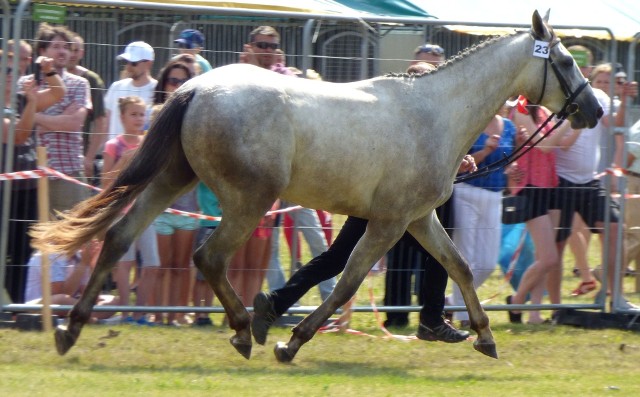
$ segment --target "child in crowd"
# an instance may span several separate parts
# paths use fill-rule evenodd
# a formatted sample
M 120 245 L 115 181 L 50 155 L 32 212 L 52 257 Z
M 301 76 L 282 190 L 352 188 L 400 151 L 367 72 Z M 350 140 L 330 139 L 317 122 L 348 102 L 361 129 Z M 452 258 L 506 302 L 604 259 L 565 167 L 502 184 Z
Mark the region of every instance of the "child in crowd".
M 116 282 L 121 305 L 130 305 L 130 277 L 131 269 L 137 269 L 137 254 L 140 253 L 141 265 L 141 272 L 136 291 L 136 306 L 150 305 L 156 280 L 159 257 L 156 236 L 154 226 L 150 225 L 134 243 L 121 259 L 116 267 L 114 277 Z M 119 97 L 119 109 L 124 132 L 105 143 L 103 158 L 104 158 L 102 187 L 107 188 L 112 184 L 116 176 L 124 167 L 137 148 L 142 143 L 146 111 L 146 105 L 143 99 L 137 96 Z M 137 313 L 130 315 L 123 313 L 124 322 L 137 323 L 143 325 L 150 324 L 143 313 Z

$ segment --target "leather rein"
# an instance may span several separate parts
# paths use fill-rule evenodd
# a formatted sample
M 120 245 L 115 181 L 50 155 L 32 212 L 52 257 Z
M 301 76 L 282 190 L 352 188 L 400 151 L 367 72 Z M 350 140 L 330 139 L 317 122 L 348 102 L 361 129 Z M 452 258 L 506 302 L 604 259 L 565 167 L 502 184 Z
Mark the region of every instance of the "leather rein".
M 548 73 L 548 66 L 550 65 L 561 87 L 565 96 L 565 101 L 563 106 L 557 114 L 552 113 L 528 139 L 514 150 L 510 154 L 499 160 L 480 168 L 474 172 L 461 175 L 455 178 L 454 183 L 459 183 L 487 175 L 502 168 L 514 162 L 538 145 L 542 140 L 561 125 L 564 120 L 570 115 L 579 111 L 579 106 L 574 101 L 589 83 L 587 79 L 573 92 L 556 64 L 549 54 L 544 63 L 543 76 L 543 84 L 539 99 L 533 104 L 540 104 L 544 96 L 546 89 Z M 529 145 L 545 126 L 552 120 L 555 115 L 559 121 L 550 129 L 548 133 L 538 138 L 530 145 Z M 560 42 L 560 39 L 554 35 L 549 43 L 549 51 Z M 540 40 L 532 32 L 534 39 Z

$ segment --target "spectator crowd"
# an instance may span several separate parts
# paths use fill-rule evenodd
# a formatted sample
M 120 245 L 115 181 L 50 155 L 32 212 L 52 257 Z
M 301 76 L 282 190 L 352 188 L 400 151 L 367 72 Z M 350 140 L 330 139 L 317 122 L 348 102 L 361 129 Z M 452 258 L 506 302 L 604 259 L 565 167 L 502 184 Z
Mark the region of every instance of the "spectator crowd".
M 498 266 L 512 283 L 513 293 L 504 297 L 507 304 L 542 303 L 546 296 L 551 303 L 562 303 L 563 253 L 567 244 L 575 260 L 574 274 L 581 280 L 571 294 L 574 298 L 591 294 L 597 302 L 604 303 L 608 296 L 625 310 L 640 311 L 625 298 L 622 283 L 615 289 L 616 248 L 622 239 L 622 274 L 633 274 L 640 259 L 640 201 L 636 198 L 627 199 L 624 220 L 619 215 L 620 193 L 640 195 L 640 121 L 627 129 L 625 110 L 638 94 L 636 81 L 630 81 L 620 64 L 594 61 L 588 47 L 571 46 L 584 76 L 588 78 L 605 113 L 597 127 L 575 131 L 566 123 L 554 131 L 543 123 L 551 115 L 547 109 L 529 103 L 527 97 L 509 98 L 476 140 L 459 170 L 462 174 L 495 162 L 512 153 L 540 128 L 545 139 L 512 165 L 456 185 L 451 197 L 438 211 L 439 219 L 469 264 L 474 276 L 474 288 L 480 288 Z M 46 147 L 48 166 L 75 179 L 107 188 L 143 142 L 146 130 L 167 99 L 187 81 L 213 68 L 203 55 L 206 37 L 196 29 L 184 29 L 174 41 L 176 54 L 152 76 L 156 50 L 144 41 L 129 42 L 115 61 L 122 65 L 121 79 L 107 86 L 99 74 L 81 65 L 86 49 L 83 36 L 64 27 L 42 23 L 32 40 L 9 41 L 9 52 L 1 54 L 9 66 L 17 56 L 19 69 L 5 69 L 5 105 L 2 134 L 4 159 L 11 147 L 14 171 L 36 169 L 35 146 Z M 233 259 L 227 276 L 245 306 L 255 306 L 254 335 L 263 341 L 270 326 L 316 284 L 322 300 L 328 298 L 352 250 L 366 228 L 367 220 L 349 217 L 333 242 L 331 214 L 319 209 L 303 208 L 279 214 L 268 214 Z M 219 221 L 163 213 L 147 228 L 119 262 L 98 304 L 149 306 L 211 306 L 214 298 L 212 290 L 190 260 L 195 247 L 216 231 Z M 376 265 L 376 270 L 385 272 L 384 306 L 411 306 L 414 295 L 421 306 L 417 336 L 421 339 L 460 342 L 468 337 L 469 318 L 466 312 L 444 313 L 445 305 L 465 305 L 455 283 L 446 297 L 447 273 L 408 233 Z M 41 301 L 40 269 L 43 254 L 30 250 L 28 230 L 37 218 L 37 189 L 32 180 L 0 182 L 0 193 L 10 188 L 9 230 L 4 287 L 13 303 Z M 70 259 L 51 252 L 53 304 L 74 304 L 83 289 L 100 248 L 100 241 L 93 241 Z M 322 79 L 317 72 L 288 66 L 278 30 L 262 25 L 251 32 L 237 60 L 295 78 Z M 96 312 L 94 321 L 114 321 L 143 325 L 212 325 L 210 315 L 135 311 L 116 314 Z M 170 208 L 215 217 L 224 216 L 214 192 L 202 183 L 176 200 Z M 68 210 L 91 194 L 87 188 L 64 179 L 51 178 L 48 198 L 52 213 Z M 428 42 L 415 49 L 406 76 L 433 73 L 446 59 L 443 47 Z M 518 222 L 503 223 L 503 198 L 520 196 L 524 212 Z M 406 327 L 409 323 L 409 312 L 387 312 L 385 327 Z M 600 235 L 601 261 L 591 265 L 586 254 L 593 233 Z M 293 262 L 289 281 L 280 259 L 281 233 L 285 238 Z M 528 310 L 528 324 L 550 322 L 537 310 Z M 302 265 L 301 236 L 308 245 L 313 259 Z M 510 322 L 523 322 L 523 311 L 508 310 Z M 610 170 L 626 179 L 626 190 L 618 192 L 619 181 Z M 18 99 L 13 102 L 9 90 L 15 80 Z M 295 204 L 277 201 L 272 209 L 283 209 Z M 15 119 L 15 134 L 8 136 L 10 120 Z M 623 222 L 624 235 L 618 235 L 618 222 Z

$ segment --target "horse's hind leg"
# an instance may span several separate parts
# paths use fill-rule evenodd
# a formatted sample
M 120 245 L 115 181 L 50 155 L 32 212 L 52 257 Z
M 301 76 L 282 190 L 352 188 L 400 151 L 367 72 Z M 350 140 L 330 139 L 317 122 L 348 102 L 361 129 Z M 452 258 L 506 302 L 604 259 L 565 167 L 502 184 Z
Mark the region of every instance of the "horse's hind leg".
M 496 346 L 489 325 L 489 320 L 480 303 L 473 285 L 473 276 L 468 265 L 450 239 L 433 212 L 431 215 L 414 222 L 407 229 L 416 239 L 447 271 L 449 275 L 459 286 L 469 313 L 471 328 L 477 332 L 478 338 L 474 343 L 474 348 L 478 351 L 493 358 L 497 358 Z
M 63 355 L 74 345 L 84 325 L 89 319 L 93 308 L 108 275 L 115 265 L 126 252 L 136 237 L 140 235 L 151 222 L 181 194 L 194 185 L 193 174 L 178 174 L 168 171 L 159 175 L 144 191 L 138 198 L 130 211 L 107 231 L 103 246 L 92 274 L 84 292 L 69 314 L 69 324 L 58 326 L 55 332 L 56 347 L 59 354 Z
M 230 342 L 239 353 L 249 360 L 251 355 L 252 339 L 249 314 L 226 277 L 228 266 L 233 255 L 248 239 L 259 223 L 261 219 L 277 198 L 268 198 L 269 194 L 245 194 L 244 196 L 224 206 L 223 218 L 220 224 L 209 238 L 194 254 L 194 263 L 203 274 L 224 308 L 228 318 L 230 328 L 237 332 L 230 338 Z
M 357 244 L 348 260 L 344 271 L 332 294 L 312 313 L 300 322 L 293 330 L 293 334 L 288 343 L 278 342 L 274 350 L 277 360 L 281 362 L 291 362 L 302 345 L 310 340 L 325 321 L 341 306 L 347 303 L 354 295 L 374 263 L 384 255 L 402 235 L 406 228 L 406 224 L 394 225 L 378 221 L 369 220 L 365 233 Z

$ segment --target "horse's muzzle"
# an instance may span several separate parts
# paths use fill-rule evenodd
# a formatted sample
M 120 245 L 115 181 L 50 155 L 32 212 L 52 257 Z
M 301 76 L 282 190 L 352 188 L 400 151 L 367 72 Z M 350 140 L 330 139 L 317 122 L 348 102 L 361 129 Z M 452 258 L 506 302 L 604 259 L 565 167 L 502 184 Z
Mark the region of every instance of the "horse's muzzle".
M 591 119 L 591 117 L 587 122 L 587 123 L 589 126 L 589 128 L 592 128 L 598 125 L 598 120 L 604 115 L 604 111 L 602 108 L 602 106 L 598 106 L 598 109 L 596 109 L 596 117 L 595 119 Z
M 588 119 L 587 123 L 589 128 L 593 128 L 598 124 L 598 120 L 604 115 L 604 111 L 602 107 L 598 106 L 595 112 L 595 118 L 588 118 Z
M 573 103 L 568 105 L 565 111 L 569 116 L 571 122 L 571 126 L 573 129 L 594 128 L 598 124 L 598 120 L 603 116 L 604 112 L 601 106 L 597 106 L 593 112 L 585 112 L 577 103 Z

